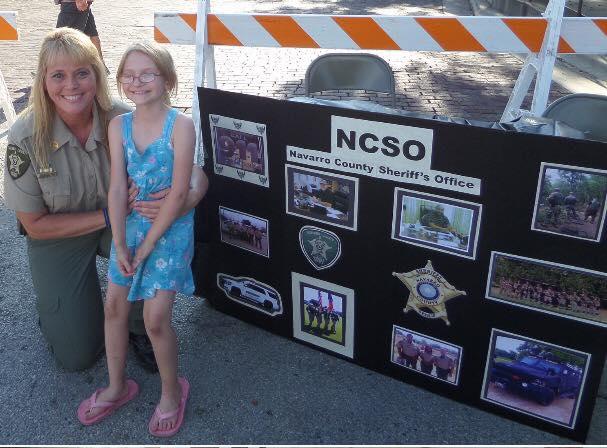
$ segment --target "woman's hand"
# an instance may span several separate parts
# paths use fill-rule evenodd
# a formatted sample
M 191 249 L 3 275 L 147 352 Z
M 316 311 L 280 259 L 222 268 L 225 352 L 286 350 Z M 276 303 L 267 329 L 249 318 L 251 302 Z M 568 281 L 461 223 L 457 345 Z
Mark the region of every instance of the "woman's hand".
M 149 200 L 139 201 L 134 201 L 133 205 L 133 209 L 142 216 L 147 218 L 153 222 L 157 216 L 164 202 L 165 197 L 168 195 L 171 190 L 170 187 L 152 194 L 148 195 Z
M 76 6 L 79 11 L 86 11 L 88 8 L 88 4 L 87 0 L 75 0 L 75 2 Z
M 117 264 L 121 274 L 124 276 L 129 277 L 133 275 L 135 270 L 132 266 L 131 259 L 131 254 L 130 250 L 126 247 L 116 247 L 116 252 Z

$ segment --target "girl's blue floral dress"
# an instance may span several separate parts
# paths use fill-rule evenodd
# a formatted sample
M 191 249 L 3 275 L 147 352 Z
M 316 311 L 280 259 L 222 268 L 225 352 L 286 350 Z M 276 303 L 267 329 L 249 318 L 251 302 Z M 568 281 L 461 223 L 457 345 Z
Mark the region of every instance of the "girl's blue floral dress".
M 158 241 L 153 251 L 139 267 L 133 277 L 122 277 L 117 264 L 115 247 L 112 242 L 109 262 L 108 277 L 113 283 L 124 286 L 131 286 L 127 300 L 133 301 L 155 297 L 156 290 L 169 290 L 191 295 L 195 289 L 190 265 L 193 255 L 193 209 L 172 224 Z M 149 194 L 154 193 L 171 186 L 173 167 L 173 149 L 171 143 L 172 130 L 178 111 L 170 108 L 164 123 L 162 136 L 147 147 L 141 154 L 136 150 L 132 135 L 133 112 L 123 115 L 122 122 L 123 144 L 127 172 L 139 189 L 137 200 L 146 200 Z M 126 218 L 126 245 L 134 256 L 138 246 L 142 243 L 153 223 L 133 210 Z

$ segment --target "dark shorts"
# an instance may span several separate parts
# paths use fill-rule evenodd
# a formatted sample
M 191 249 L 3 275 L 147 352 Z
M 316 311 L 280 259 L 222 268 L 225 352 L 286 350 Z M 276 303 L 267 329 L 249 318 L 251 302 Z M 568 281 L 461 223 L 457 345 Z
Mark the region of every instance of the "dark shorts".
M 98 33 L 95 22 L 94 16 L 90 5 L 86 11 L 79 11 L 76 6 L 76 4 L 72 2 L 61 3 L 60 8 L 60 12 L 58 16 L 56 27 L 58 28 L 63 27 L 69 27 L 80 31 L 90 37 L 97 37 Z

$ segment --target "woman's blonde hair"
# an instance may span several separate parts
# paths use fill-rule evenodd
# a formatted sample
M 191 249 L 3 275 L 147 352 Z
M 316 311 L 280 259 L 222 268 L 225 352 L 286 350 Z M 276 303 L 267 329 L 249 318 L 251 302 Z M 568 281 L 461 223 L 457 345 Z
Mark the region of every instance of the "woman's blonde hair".
M 34 122 L 34 155 L 39 169 L 45 169 L 49 167 L 48 156 L 52 138 L 54 117 L 56 112 L 55 107 L 46 90 L 45 80 L 48 67 L 54 63 L 58 57 L 66 56 L 72 59 L 76 64 L 91 65 L 96 76 L 96 100 L 99 106 L 99 117 L 104 133 L 104 142 L 107 146 L 108 111 L 112 108 L 112 103 L 110 98 L 105 66 L 96 48 L 88 36 L 81 32 L 67 27 L 62 27 L 54 30 L 47 34 L 41 46 L 38 59 L 38 65 L 32 88 L 28 106 L 24 113 L 27 114 L 32 113 Z
M 153 42 L 144 41 L 132 44 L 127 48 L 122 57 L 118 67 L 116 78 L 118 86 L 118 90 L 121 97 L 125 90 L 119 80 L 123 73 L 126 61 L 129 55 L 134 52 L 139 52 L 149 57 L 156 66 L 167 85 L 167 88 L 163 97 L 163 102 L 170 107 L 170 96 L 176 93 L 178 84 L 177 75 L 172 57 L 168 50 L 160 45 Z

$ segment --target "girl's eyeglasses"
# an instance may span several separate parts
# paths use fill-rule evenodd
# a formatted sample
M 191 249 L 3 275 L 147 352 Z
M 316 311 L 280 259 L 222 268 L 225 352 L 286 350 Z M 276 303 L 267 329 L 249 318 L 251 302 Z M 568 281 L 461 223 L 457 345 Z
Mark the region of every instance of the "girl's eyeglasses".
M 154 81 L 158 77 L 162 76 L 161 74 L 151 73 L 144 73 L 138 76 L 130 75 L 123 75 L 118 78 L 119 82 L 123 84 L 129 84 L 133 82 L 136 78 L 142 83 L 149 83 Z

